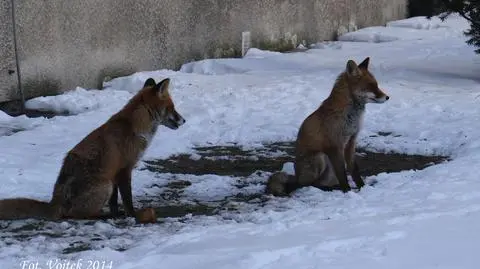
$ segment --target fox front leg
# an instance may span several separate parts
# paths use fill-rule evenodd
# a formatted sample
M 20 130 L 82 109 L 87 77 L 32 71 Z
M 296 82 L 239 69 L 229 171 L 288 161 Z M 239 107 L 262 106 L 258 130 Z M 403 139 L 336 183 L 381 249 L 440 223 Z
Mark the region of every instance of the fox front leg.
M 348 171 L 352 177 L 356 185 L 359 189 L 363 187 L 365 184 L 362 178 L 361 177 L 358 164 L 356 160 L 355 159 L 355 150 L 356 136 L 352 136 L 349 140 L 345 148 L 345 159 Z
M 353 162 L 353 166 L 351 174 L 354 181 L 358 189 L 362 188 L 365 184 L 363 179 L 362 179 L 360 175 L 359 168 L 357 161 L 354 158 Z
M 337 150 L 332 150 L 326 153 L 329 158 L 334 170 L 336 176 L 339 183 L 340 187 L 343 192 L 347 192 L 351 190 L 351 189 L 348 183 L 347 175 L 345 167 L 345 163 L 344 152 Z
M 132 197 L 131 180 L 131 169 L 124 169 L 118 173 L 117 178 L 117 182 L 119 191 L 121 196 L 125 211 L 126 215 L 131 217 L 135 217 L 135 211 L 133 205 Z

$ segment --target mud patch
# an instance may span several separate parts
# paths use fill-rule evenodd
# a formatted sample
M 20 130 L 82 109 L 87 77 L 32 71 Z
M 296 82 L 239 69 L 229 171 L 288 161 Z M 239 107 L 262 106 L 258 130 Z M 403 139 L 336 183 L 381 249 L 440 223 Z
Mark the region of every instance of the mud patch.
M 56 116 L 71 116 L 71 115 L 68 111 L 60 112 L 44 110 L 25 109 L 25 115 L 30 118 L 35 118 L 39 117 L 52 118 Z
M 280 170 L 285 162 L 293 162 L 294 148 L 293 142 L 279 142 L 268 144 L 261 148 L 249 149 L 243 149 L 237 146 L 223 146 L 201 147 L 195 148 L 196 154 L 192 155 L 179 155 L 163 160 L 146 161 L 147 169 L 153 172 L 165 173 L 203 175 L 210 174 L 245 177 L 259 171 L 272 172 Z M 360 172 L 362 176 L 369 176 L 378 174 L 382 172 L 396 172 L 413 169 L 418 170 L 423 169 L 431 165 L 439 163 L 449 159 L 444 156 L 433 156 L 409 155 L 394 153 L 381 153 L 371 152 L 364 149 L 357 149 L 357 158 L 360 168 Z
M 20 127 L 10 126 L 0 126 L 0 136 L 10 136 L 16 133 L 21 132 L 25 130 L 27 129 L 25 129 Z

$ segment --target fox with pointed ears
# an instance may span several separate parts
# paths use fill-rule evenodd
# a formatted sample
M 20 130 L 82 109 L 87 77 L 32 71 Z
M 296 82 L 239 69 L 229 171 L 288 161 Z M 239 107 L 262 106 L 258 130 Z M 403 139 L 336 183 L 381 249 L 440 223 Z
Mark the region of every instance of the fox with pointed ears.
M 0 220 L 5 220 L 33 218 L 50 220 L 69 219 L 90 219 L 103 218 L 101 212 L 103 206 L 108 202 L 111 216 L 118 216 L 118 192 L 120 193 L 127 216 L 136 217 L 140 223 L 145 216 L 149 218 L 148 222 L 154 222 L 153 216 L 154 212 L 135 211 L 133 206 L 131 182 L 132 171 L 149 145 L 159 126 L 163 125 L 171 129 L 177 129 L 185 123 L 185 119 L 176 111 L 168 90 L 170 79 L 165 79 L 157 84 L 154 79 L 150 78 L 145 81 L 143 88 L 129 100 L 127 104 L 118 112 L 112 116 L 103 124 L 89 134 L 68 152 L 65 157 L 54 187 L 52 198 L 49 202 L 39 201 L 26 198 L 17 198 L 0 200 Z
M 358 188 L 362 188 L 365 184 L 360 175 L 358 164 L 355 160 L 355 145 L 357 136 L 361 128 L 366 104 L 371 103 L 381 104 L 390 99 L 378 86 L 377 81 L 368 68 L 370 58 L 368 57 L 358 65 L 352 60 L 348 60 L 346 68 L 337 78 L 330 94 L 317 109 L 304 120 L 299 130 L 296 141 L 295 148 L 294 176 L 281 172 L 274 173 L 268 180 L 266 192 L 278 196 L 285 196 L 299 188 L 307 186 L 313 186 L 323 190 L 341 190 L 348 193 L 351 189 L 346 176 L 348 171 Z

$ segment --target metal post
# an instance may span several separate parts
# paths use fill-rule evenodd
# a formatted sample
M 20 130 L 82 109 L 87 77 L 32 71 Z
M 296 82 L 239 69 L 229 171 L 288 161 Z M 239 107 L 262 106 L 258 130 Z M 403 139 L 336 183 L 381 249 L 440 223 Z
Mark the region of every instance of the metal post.
M 16 65 L 16 69 L 18 82 L 18 90 L 20 94 L 21 102 L 22 103 L 21 110 L 22 113 L 25 113 L 25 99 L 22 87 L 20 69 L 20 64 L 19 59 L 17 42 L 16 29 L 15 9 L 15 5 L 14 0 L 11 0 L 12 21 L 13 35 L 14 49 Z

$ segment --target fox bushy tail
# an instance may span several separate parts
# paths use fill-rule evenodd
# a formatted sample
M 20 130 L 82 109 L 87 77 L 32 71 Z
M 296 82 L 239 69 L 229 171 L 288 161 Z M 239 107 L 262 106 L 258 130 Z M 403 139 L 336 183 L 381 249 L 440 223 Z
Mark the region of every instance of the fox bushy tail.
M 50 219 L 48 220 L 56 219 L 56 211 L 54 207 L 51 203 L 24 198 L 15 198 L 11 199 L 0 200 L 0 220 L 7 220 L 26 219 L 30 218 L 43 219 Z
M 288 196 L 292 192 L 302 187 L 298 182 L 294 175 L 290 175 L 284 172 L 276 172 L 270 176 L 267 182 L 266 192 L 275 196 Z
M 267 182 L 266 193 L 271 194 L 275 196 L 289 196 L 293 192 L 298 189 L 306 186 L 301 184 L 300 184 L 297 179 L 295 175 L 290 175 L 284 172 L 276 172 L 270 176 Z M 317 185 L 311 184 L 321 190 L 325 191 L 329 191 L 342 190 L 340 185 L 326 186 Z

